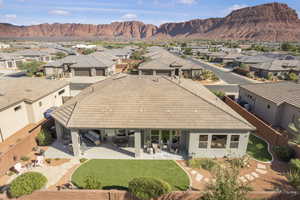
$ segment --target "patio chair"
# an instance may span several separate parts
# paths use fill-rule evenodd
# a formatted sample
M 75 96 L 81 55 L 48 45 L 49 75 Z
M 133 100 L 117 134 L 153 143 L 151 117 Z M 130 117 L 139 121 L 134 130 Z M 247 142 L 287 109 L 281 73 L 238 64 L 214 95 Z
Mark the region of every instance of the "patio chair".
M 18 174 L 24 172 L 26 168 L 24 166 L 23 167 L 21 163 L 17 163 L 13 166 L 13 170 Z
M 154 143 L 153 142 L 152 146 L 154 150 L 154 153 L 160 153 L 160 150 L 158 144 Z

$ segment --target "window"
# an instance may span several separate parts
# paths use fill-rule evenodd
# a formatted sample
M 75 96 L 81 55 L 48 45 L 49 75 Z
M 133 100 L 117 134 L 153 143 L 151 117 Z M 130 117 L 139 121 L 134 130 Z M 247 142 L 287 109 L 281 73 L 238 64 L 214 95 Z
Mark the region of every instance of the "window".
M 240 136 L 238 135 L 232 135 L 231 137 L 230 144 L 230 148 L 238 148 L 239 144 L 239 142 Z
M 40 108 L 42 106 L 42 102 L 40 100 L 39 104 Z
M 267 105 L 267 108 L 270 109 L 270 105 Z
M 213 135 L 212 137 L 211 148 L 226 148 L 227 139 L 227 135 Z
M 203 149 L 204 147 L 206 149 L 208 146 L 208 135 L 200 135 L 199 138 L 199 148 Z
M 159 142 L 159 130 L 151 130 L 151 143 L 153 143 L 158 144 Z
M 57 94 L 62 95 L 65 91 L 65 89 L 64 89 L 58 92 L 60 93 Z
M 21 105 L 16 107 L 13 109 L 16 111 L 18 111 L 22 108 Z

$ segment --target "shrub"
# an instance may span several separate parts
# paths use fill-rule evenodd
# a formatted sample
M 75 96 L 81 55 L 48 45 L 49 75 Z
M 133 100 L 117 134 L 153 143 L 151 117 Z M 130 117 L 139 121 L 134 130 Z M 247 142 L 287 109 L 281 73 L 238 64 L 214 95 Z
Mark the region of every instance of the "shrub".
M 291 169 L 294 171 L 298 171 L 300 174 L 300 159 L 292 159 L 289 164 Z
M 50 164 L 52 160 L 53 159 L 48 158 L 44 160 L 46 161 L 46 163 Z
M 218 164 L 214 161 L 211 159 L 192 159 L 188 161 L 188 165 L 193 168 L 202 168 L 209 171 L 213 171 L 214 169 L 218 167 Z
M 21 156 L 20 160 L 21 159 L 23 161 L 28 161 L 30 158 L 27 156 Z
M 84 158 L 80 158 L 79 162 L 80 160 L 80 163 L 83 163 L 87 161 L 89 159 Z
M 212 91 L 215 95 L 221 99 L 223 99 L 224 98 L 226 94 L 222 91 L 221 91 L 216 90 Z
M 138 198 L 142 200 L 146 200 L 154 198 L 157 198 L 163 195 L 167 194 L 171 192 L 171 186 L 166 182 L 160 179 L 149 177 L 139 177 L 141 178 L 136 178 L 132 179 L 129 183 L 129 191 Z
M 291 185 L 297 189 L 300 189 L 300 175 L 299 171 L 292 170 L 288 172 L 286 176 L 288 180 L 288 181 Z
M 28 172 L 21 175 L 12 181 L 12 182 L 10 186 L 9 193 L 11 197 L 19 197 L 25 195 L 31 194 L 33 191 L 38 190 L 42 188 L 46 185 L 47 179 L 45 176 L 40 173 L 36 172 Z
M 291 147 L 287 146 L 275 146 L 273 149 L 273 150 L 278 158 L 282 161 L 287 162 L 288 162 L 293 158 L 295 157 L 295 152 Z
M 235 169 L 227 168 L 219 168 L 217 171 L 215 178 L 216 178 L 216 181 L 208 185 L 207 189 L 208 193 L 207 191 L 202 198 L 199 199 L 203 200 L 247 200 L 247 195 L 250 190 L 251 192 L 251 188 L 244 185 L 239 181 L 238 180 L 239 171 Z
M 37 140 L 38 145 L 41 146 L 48 146 L 48 145 L 52 144 L 53 140 L 53 138 L 51 134 L 52 133 L 50 133 L 47 131 L 43 129 L 41 131 L 36 138 Z
M 86 178 L 85 176 L 84 183 L 85 184 L 83 188 L 84 189 L 101 189 L 101 182 L 94 176 L 87 176 Z

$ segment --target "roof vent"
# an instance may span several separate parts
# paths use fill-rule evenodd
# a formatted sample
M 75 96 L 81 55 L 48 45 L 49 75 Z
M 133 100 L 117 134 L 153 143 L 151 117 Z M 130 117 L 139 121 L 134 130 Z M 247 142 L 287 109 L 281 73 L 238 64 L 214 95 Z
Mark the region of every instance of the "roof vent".
M 26 92 L 32 92 L 32 90 L 30 89 L 25 89 Z

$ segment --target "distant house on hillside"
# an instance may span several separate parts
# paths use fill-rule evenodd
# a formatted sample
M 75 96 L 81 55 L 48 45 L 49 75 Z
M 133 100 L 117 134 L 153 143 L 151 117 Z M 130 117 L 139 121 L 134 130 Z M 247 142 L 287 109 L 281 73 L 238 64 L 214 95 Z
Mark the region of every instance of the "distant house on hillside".
M 14 54 L 18 56 L 22 56 L 23 57 L 25 61 L 35 61 L 46 62 L 46 63 L 51 61 L 52 60 L 52 56 L 48 53 L 43 51 L 37 50 L 27 49 L 29 50 L 25 50 L 14 52 Z
M 0 53 L 0 69 L 18 69 L 17 65 L 23 62 L 23 58 L 21 56 L 17 56 L 11 53 Z

